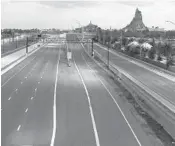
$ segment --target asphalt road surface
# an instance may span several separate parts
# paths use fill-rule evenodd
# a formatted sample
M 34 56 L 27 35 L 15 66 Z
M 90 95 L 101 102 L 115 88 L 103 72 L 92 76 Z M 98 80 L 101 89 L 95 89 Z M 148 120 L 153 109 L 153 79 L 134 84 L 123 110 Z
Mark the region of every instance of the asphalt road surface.
M 82 54 L 83 50 L 80 43 L 67 43 L 68 47 L 72 52 L 73 59 L 72 59 L 70 68 L 68 66 L 66 56 L 66 45 L 63 45 L 54 43 L 50 43 L 42 48 L 8 72 L 3 75 L 1 87 L 2 95 L 1 111 L 2 119 L 2 145 L 5 146 L 15 145 L 16 146 L 27 145 L 40 146 L 38 145 L 49 146 L 101 146 L 151 146 L 151 143 L 147 139 L 147 135 L 141 134 L 139 127 L 133 126 L 127 118 L 115 99 L 114 95 L 109 91 L 107 86 L 98 77 L 98 70 L 94 70 L 90 68 Z M 74 35 L 67 35 L 67 40 L 76 39 Z
M 163 97 L 167 100 L 174 105 L 175 105 L 175 82 L 158 75 L 157 74 L 144 68 L 139 66 L 132 62 L 122 58 L 123 57 L 119 57 L 112 53 L 110 53 L 110 61 L 125 71 L 140 82 L 148 87 L 156 93 L 157 93 Z M 107 58 L 107 51 L 95 45 L 94 49 L 100 54 L 106 58 Z

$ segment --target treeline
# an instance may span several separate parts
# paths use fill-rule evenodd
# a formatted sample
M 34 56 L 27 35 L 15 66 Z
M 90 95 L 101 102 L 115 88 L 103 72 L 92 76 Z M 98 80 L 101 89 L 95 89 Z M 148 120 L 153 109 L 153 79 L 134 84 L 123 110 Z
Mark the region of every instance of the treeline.
M 154 31 L 136 32 L 125 32 L 121 30 L 106 30 L 99 28 L 98 28 L 96 32 L 96 38 L 95 36 L 94 40 L 102 44 L 107 46 L 111 45 L 110 47 L 116 50 L 126 53 L 131 56 L 139 56 L 141 55 L 155 61 L 157 60 L 160 61 L 164 58 L 166 58 L 170 64 L 172 63 L 172 55 L 174 55 L 175 53 L 175 49 L 173 49 L 172 44 L 171 42 L 166 39 L 175 39 L 175 31 L 158 32 Z M 151 45 L 152 47 L 153 48 L 144 50 L 143 45 L 144 43 Z M 139 44 L 137 45 L 128 45 L 133 42 L 137 42 Z
M 111 40 L 113 42 L 117 41 L 120 37 L 126 37 L 143 38 L 152 38 L 159 39 L 160 37 L 165 39 L 169 38 L 167 39 L 175 39 L 175 31 L 166 31 L 162 32 L 156 31 L 150 31 L 146 30 L 148 31 L 138 32 L 133 32 L 129 31 L 125 32 L 121 30 L 108 30 L 110 29 L 106 30 L 102 29 L 99 27 L 98 26 L 96 33 L 96 38 L 94 38 L 100 42 L 104 42 L 103 43 L 109 42 Z
M 18 34 L 24 33 L 37 32 L 41 31 L 40 30 L 36 28 L 34 29 L 1 29 L 1 34 L 4 33 L 2 34 L 7 34 L 12 35 L 14 33 L 20 33 Z

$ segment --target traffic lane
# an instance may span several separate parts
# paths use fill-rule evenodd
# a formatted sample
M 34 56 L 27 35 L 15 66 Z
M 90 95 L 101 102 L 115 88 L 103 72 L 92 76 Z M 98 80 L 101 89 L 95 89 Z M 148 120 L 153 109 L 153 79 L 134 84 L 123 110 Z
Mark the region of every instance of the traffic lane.
M 15 133 L 15 144 L 22 145 L 50 145 L 53 128 L 53 124 L 52 126 L 53 120 L 53 106 L 54 92 L 54 88 L 56 73 L 56 66 L 58 58 L 58 50 L 50 50 L 50 54 L 48 60 L 48 65 L 43 74 L 39 84 L 36 86 L 37 90 L 36 95 L 32 101 L 28 106 L 28 110 L 27 115 L 22 122 L 22 127 L 20 131 Z
M 166 98 L 173 103 L 175 103 L 175 97 L 174 99 L 175 90 L 174 92 L 175 87 L 175 83 L 171 81 L 152 72 L 136 65 L 131 62 L 130 62 L 119 57 L 116 57 L 114 54 L 110 53 L 110 61 L 114 63 L 115 65 L 119 66 L 119 67 L 127 72 L 132 76 L 140 81 L 140 82 L 149 87 L 154 91 L 162 96 Z M 108 52 L 103 49 L 99 49 L 99 47 L 95 49 L 104 56 L 107 54 L 107 53 Z
M 160 145 L 160 146 L 162 145 L 158 138 L 152 138 L 156 136 L 147 135 L 149 130 L 149 133 L 153 133 L 149 126 L 148 126 L 146 122 L 142 117 L 138 116 L 138 113 L 134 110 L 133 105 L 130 104 L 124 96 L 126 95 L 122 95 L 123 92 L 118 85 L 114 80 L 112 76 L 114 75 L 110 74 L 109 74 L 105 66 L 99 62 L 94 62 L 84 51 L 83 56 L 89 65 L 95 72 L 96 74 L 107 88 L 108 88 L 109 92 L 113 95 L 115 101 L 117 102 L 125 116 L 126 116 L 126 118 L 129 122 L 132 128 L 138 137 L 141 144 L 145 146 Z M 156 118 L 157 115 L 154 111 L 153 113 Z
M 13 135 L 18 129 L 18 127 L 21 123 L 24 117 L 26 108 L 28 104 L 32 101 L 32 97 L 35 96 L 35 88 L 37 84 L 37 80 L 39 77 L 42 71 L 45 64 L 43 63 L 44 59 L 33 73 L 23 84 L 11 98 L 11 99 L 1 104 L 3 108 L 1 112 L 2 116 L 2 141 L 3 145 L 8 145 L 6 146 L 13 144 L 14 141 L 13 140 L 14 136 Z
M 1 86 L 1 93 L 2 91 L 1 99 L 2 103 L 8 99 L 11 95 L 11 93 L 17 88 L 19 88 L 24 85 L 21 84 L 21 82 L 23 83 L 28 77 L 33 72 L 37 65 L 43 63 L 42 61 L 44 61 L 44 58 L 48 50 L 49 49 L 44 48 L 42 53 L 36 57 L 35 58 L 31 63 L 24 68 L 19 73 L 17 72 L 15 76 L 9 77 L 10 79 L 9 81 L 9 78 L 3 86 Z
M 43 47 L 41 48 L 33 54 L 28 57 L 17 65 L 5 73 L 6 74 L 1 75 L 1 87 L 3 87 L 9 79 L 10 78 L 13 76 L 14 76 L 14 74 L 18 73 L 23 67 L 24 69 L 26 65 L 30 65 L 33 61 L 33 60 L 41 55 L 45 49 L 45 47 Z
M 57 126 L 55 140 L 55 146 L 59 145 L 64 146 L 81 146 L 79 145 L 88 146 L 96 146 L 95 141 L 93 129 L 87 99 L 86 94 L 79 76 L 77 71 L 73 63 L 71 63 L 71 67 L 68 67 L 67 62 L 64 55 L 61 55 L 60 63 L 59 68 L 58 79 L 56 101 L 56 116 Z
M 94 113 L 98 133 L 101 146 L 107 146 L 105 145 L 111 146 L 118 144 L 116 145 L 126 145 L 135 146 L 140 145 L 137 141 L 137 140 L 131 131 L 130 127 L 129 126 L 122 115 L 120 111 L 112 99 L 110 95 L 101 83 L 93 73 L 97 71 L 92 71 L 87 65 L 84 59 L 82 58 L 81 53 L 83 51 L 77 51 L 72 48 L 72 50 L 74 53 L 74 58 L 76 63 L 78 67 L 79 68 L 84 80 L 91 99 L 92 106 Z M 77 47 L 81 47 L 79 46 L 77 45 Z

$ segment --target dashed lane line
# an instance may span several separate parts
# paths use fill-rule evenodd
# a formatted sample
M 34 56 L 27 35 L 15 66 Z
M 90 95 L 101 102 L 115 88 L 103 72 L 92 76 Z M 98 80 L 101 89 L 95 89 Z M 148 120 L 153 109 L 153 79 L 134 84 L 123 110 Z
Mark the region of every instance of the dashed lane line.
M 31 97 L 31 99 L 32 101 L 34 97 Z
M 9 97 L 8 100 L 11 100 L 11 97 Z
M 36 58 L 36 56 L 31 60 L 23 67 L 16 73 L 9 78 L 8 77 L 7 81 L 2 84 L 1 88 L 5 85 L 14 77 L 19 73 L 27 66 Z
M 28 107 L 25 111 L 25 114 L 28 110 Z
M 19 131 L 21 127 L 21 125 L 19 125 L 17 129 L 17 131 Z

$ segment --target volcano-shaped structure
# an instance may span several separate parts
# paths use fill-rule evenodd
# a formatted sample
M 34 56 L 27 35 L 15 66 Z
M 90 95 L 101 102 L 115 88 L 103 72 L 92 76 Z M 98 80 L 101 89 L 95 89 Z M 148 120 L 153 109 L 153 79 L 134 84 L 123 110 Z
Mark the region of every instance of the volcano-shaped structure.
M 143 31 L 147 30 L 147 28 L 144 24 L 142 20 L 142 15 L 141 10 L 140 12 L 138 8 L 137 7 L 134 18 L 132 19 L 131 23 L 124 28 L 122 29 L 125 31 L 131 31 L 133 32 L 138 31 Z

